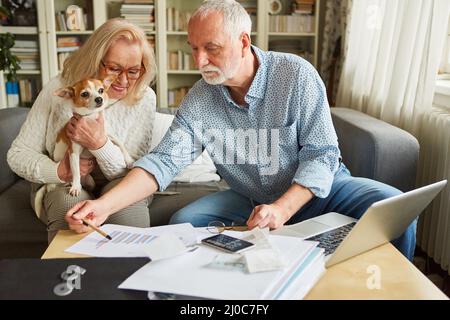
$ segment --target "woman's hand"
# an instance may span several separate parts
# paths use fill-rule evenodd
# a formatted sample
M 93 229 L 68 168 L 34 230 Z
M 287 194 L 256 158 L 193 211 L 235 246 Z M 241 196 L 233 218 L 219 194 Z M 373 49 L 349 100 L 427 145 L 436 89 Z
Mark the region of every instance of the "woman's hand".
M 69 138 L 73 141 L 79 144 L 85 148 L 89 150 L 98 150 L 106 144 L 107 140 L 106 132 L 104 126 L 104 116 L 101 111 L 97 120 L 91 119 L 87 117 L 82 117 L 78 115 L 74 115 L 70 120 L 66 128 L 66 133 Z
M 248 227 L 250 230 L 256 227 L 262 228 L 266 228 L 268 227 L 272 230 L 281 228 L 290 218 L 289 213 L 280 206 L 274 203 L 270 205 L 262 205 L 255 207 L 247 222 Z
M 68 223 L 70 229 L 78 233 L 85 233 L 91 230 L 91 229 L 83 224 L 82 220 L 85 219 L 90 220 L 93 224 L 97 226 L 101 226 L 107 219 L 110 215 L 107 208 L 103 204 L 101 200 L 89 200 L 87 201 L 83 201 L 77 204 L 67 212 L 65 219 Z
M 69 150 L 67 150 L 62 161 L 59 164 L 57 171 L 58 176 L 61 181 L 68 182 L 72 182 L 73 178 L 70 165 L 70 155 Z M 84 158 L 80 158 L 80 173 L 81 177 L 89 175 L 95 168 L 97 164 L 95 158 L 89 158 L 91 159 Z

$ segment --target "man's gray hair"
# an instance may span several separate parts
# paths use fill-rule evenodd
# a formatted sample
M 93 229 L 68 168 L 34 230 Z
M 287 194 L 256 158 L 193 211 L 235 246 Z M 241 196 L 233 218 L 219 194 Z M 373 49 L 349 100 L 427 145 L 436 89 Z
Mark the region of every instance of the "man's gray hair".
M 250 17 L 246 10 L 237 2 L 233 0 L 205 0 L 201 6 L 194 12 L 191 18 L 192 19 L 196 17 L 204 18 L 210 13 L 215 11 L 220 12 L 223 14 L 224 31 L 228 33 L 231 38 L 239 38 L 241 34 L 245 32 L 250 36 L 251 34 L 252 22 Z

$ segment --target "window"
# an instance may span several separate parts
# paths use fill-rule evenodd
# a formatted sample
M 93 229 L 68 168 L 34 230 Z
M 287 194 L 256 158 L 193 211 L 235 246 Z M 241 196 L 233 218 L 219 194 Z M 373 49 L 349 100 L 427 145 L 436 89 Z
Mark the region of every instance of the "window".
M 436 83 L 433 105 L 443 107 L 450 108 L 450 16 L 449 21 L 447 36 L 446 41 L 441 60 L 441 63 L 439 67 L 439 72 Z
M 443 53 L 439 70 L 439 75 L 438 79 L 443 80 L 450 80 L 450 22 L 449 22 L 447 35 L 445 47 Z

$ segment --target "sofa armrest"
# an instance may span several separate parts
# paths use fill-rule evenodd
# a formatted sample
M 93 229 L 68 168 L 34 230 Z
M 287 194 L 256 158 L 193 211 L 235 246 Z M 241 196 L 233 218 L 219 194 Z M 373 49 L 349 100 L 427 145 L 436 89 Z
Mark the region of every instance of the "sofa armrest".
M 364 177 L 376 180 L 393 186 L 405 192 L 415 188 L 416 173 L 419 151 L 419 143 L 412 135 L 405 131 L 361 112 L 355 110 L 344 108 L 332 108 L 331 111 L 334 125 L 338 136 L 340 148 L 344 162 L 354 176 Z
M 25 120 L 28 113 L 29 109 L 25 108 L 8 108 L 0 110 L 0 154 L 0 193 L 13 184 L 18 178 L 11 170 L 8 165 L 6 155 L 12 143 L 19 133 L 21 127 Z

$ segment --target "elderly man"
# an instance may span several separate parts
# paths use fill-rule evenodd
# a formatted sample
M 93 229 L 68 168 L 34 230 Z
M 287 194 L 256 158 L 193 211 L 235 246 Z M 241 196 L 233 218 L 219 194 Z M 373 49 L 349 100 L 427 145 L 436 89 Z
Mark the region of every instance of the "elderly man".
M 243 220 L 251 228 L 258 227 L 275 229 L 329 212 L 339 212 L 358 219 L 373 202 L 400 194 L 397 189 L 372 180 L 352 177 L 340 159 L 337 137 L 332 123 L 324 85 L 315 69 L 306 61 L 294 55 L 263 51 L 250 44 L 251 19 L 241 5 L 232 0 L 211 0 L 205 2 L 193 15 L 189 23 L 188 38 L 194 58 L 203 78 L 195 84 L 184 100 L 167 135 L 154 151 L 135 163 L 134 168 L 118 186 L 97 200 L 80 203 L 67 213 L 67 219 L 72 229 L 81 232 L 87 231 L 79 220 L 87 216 L 99 226 L 113 213 L 148 196 L 158 190 L 164 190 L 181 169 L 192 162 L 204 149 L 208 150 L 219 172 L 232 189 L 204 197 L 182 209 L 172 217 L 171 223 L 189 222 L 196 226 L 206 226 L 212 221 L 221 221 L 227 225 Z M 406 256 L 412 259 L 415 247 L 415 223 L 393 244 Z

